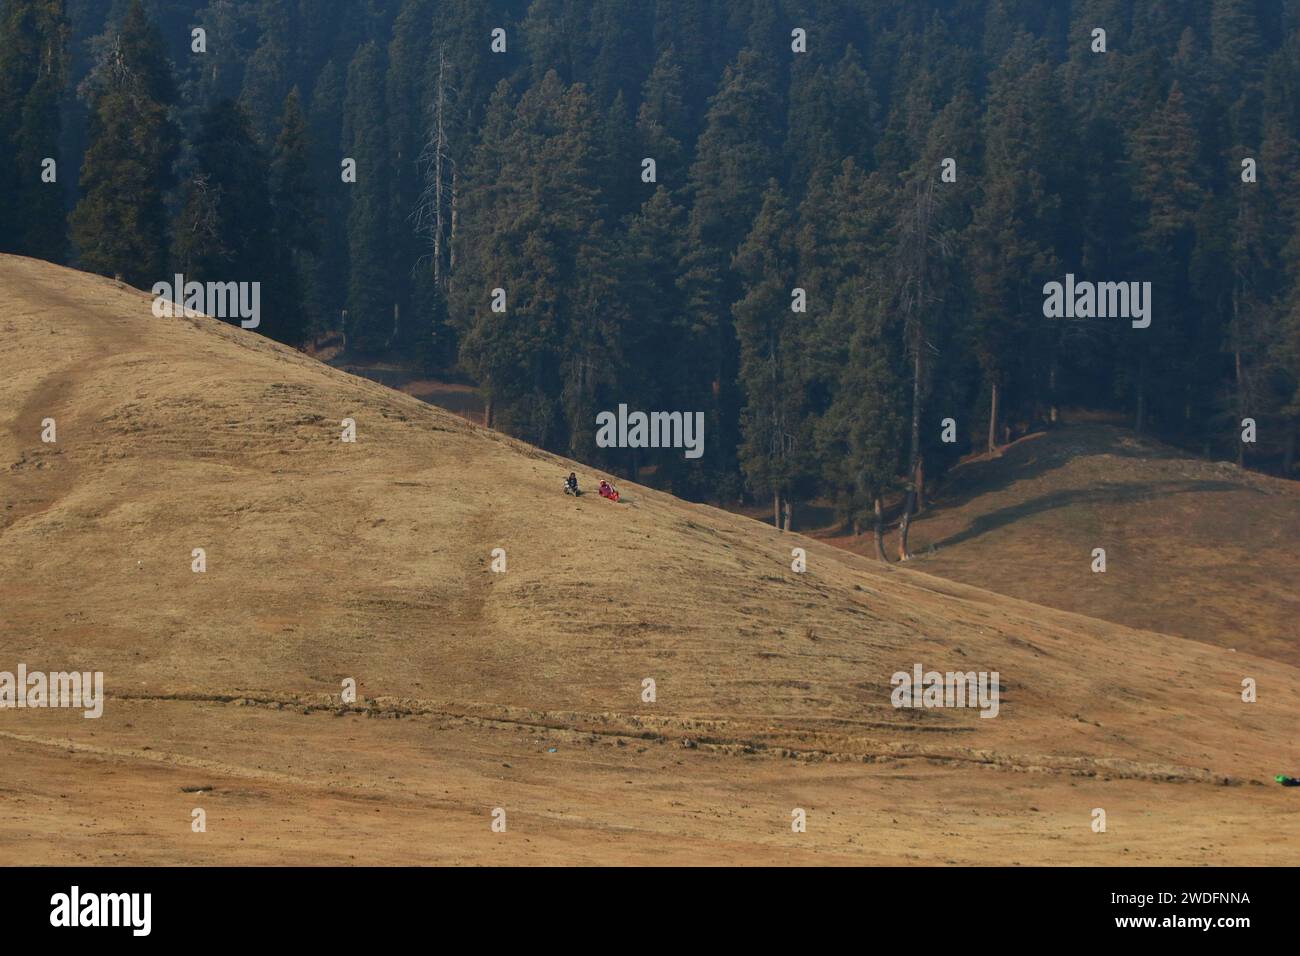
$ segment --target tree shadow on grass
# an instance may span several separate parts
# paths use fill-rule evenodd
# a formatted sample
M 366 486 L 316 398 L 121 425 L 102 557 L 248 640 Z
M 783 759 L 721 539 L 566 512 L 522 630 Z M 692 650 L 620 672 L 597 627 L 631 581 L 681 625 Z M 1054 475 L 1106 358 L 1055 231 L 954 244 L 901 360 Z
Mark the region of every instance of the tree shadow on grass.
M 1002 490 L 1018 482 L 1039 478 L 1076 460 L 1104 455 L 1123 459 L 1152 461 L 1173 460 L 1189 456 L 1135 436 L 1125 429 L 1109 425 L 1085 423 L 1066 425 L 1050 431 L 1031 433 L 1000 449 L 998 456 L 966 462 L 950 471 L 937 490 L 936 505 L 948 508 L 959 507 L 976 498 Z
M 1225 492 L 1242 490 L 1242 485 L 1227 481 L 1188 480 L 1175 482 L 1138 482 L 1108 485 L 1092 489 L 1077 489 L 1052 493 L 982 515 L 975 519 L 962 531 L 929 545 L 936 549 L 954 546 L 1023 519 L 1054 510 L 1080 504 L 1097 504 L 1136 503 L 1162 496 L 1203 492 Z

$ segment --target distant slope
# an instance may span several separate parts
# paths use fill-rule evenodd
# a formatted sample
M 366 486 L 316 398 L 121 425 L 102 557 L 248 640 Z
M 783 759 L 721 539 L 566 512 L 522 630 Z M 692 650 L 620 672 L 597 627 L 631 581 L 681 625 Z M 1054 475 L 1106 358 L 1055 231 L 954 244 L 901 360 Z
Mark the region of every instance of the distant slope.
M 973 460 L 954 471 L 931 510 L 914 525 L 913 541 L 921 569 L 1001 593 L 1135 627 L 1154 629 L 1300 665 L 1300 484 L 1201 460 L 1111 425 L 1079 424 L 1020 440 L 997 457 Z M 1092 549 L 1106 549 L 1106 573 L 1092 573 Z
M 1300 671 L 1291 665 L 1041 607 L 907 569 L 887 569 L 829 546 L 629 484 L 624 505 L 562 496 L 559 481 L 573 467 L 590 489 L 595 473 L 210 318 L 154 319 L 146 295 L 71 270 L 0 255 L 0 408 L 0 668 L 104 670 L 110 700 L 101 721 L 65 711 L 0 711 L 0 759 L 22 788 L 0 791 L 0 861 L 54 845 L 94 861 L 354 862 L 783 862 L 1020 861 L 1285 860 L 1272 835 L 1295 800 L 1268 780 L 1299 763 Z M 961 709 L 901 710 L 890 706 L 890 675 L 913 667 L 999 672 L 1004 697 L 996 720 Z M 1111 806 L 1123 837 L 1099 841 L 1089 828 L 1092 807 Z M 790 845 L 790 812 L 808 806 L 818 824 Z M 491 833 L 487 813 L 508 806 L 515 843 Z M 212 839 L 191 837 L 190 808 L 209 807 Z M 362 701 L 347 709 L 337 697 L 345 678 L 355 678 Z M 1108 580 L 1120 578 L 1133 555 L 1115 545 Z M 1260 682 L 1259 703 L 1240 702 L 1243 675 Z M 808 573 L 790 570 L 793 546 L 808 549 Z M 58 443 L 40 443 L 43 419 L 57 420 Z M 356 420 L 357 443 L 339 441 L 342 419 Z M 192 549 L 206 549 L 207 573 L 191 571 Z M 494 548 L 505 549 L 507 573 L 490 571 Z M 645 679 L 655 680 L 657 700 L 642 700 Z

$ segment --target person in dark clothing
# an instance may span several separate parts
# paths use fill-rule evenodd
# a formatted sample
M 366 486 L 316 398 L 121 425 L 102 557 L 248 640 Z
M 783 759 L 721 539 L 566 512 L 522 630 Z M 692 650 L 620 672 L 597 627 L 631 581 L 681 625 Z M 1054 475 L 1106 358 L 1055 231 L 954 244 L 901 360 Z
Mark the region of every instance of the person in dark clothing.
M 580 496 L 581 493 L 578 486 L 578 482 L 575 473 L 571 472 L 565 480 L 565 493 L 575 496 Z

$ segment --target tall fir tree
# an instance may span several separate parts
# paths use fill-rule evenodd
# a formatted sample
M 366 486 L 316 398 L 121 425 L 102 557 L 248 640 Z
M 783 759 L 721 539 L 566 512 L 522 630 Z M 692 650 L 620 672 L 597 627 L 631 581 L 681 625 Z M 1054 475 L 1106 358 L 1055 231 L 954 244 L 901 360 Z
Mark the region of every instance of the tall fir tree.
M 170 234 L 166 198 L 175 181 L 173 166 L 179 150 L 179 133 L 169 114 L 176 96 L 170 65 L 159 33 L 148 19 L 140 0 L 133 0 L 119 26 L 112 28 L 88 85 L 91 107 L 89 142 L 80 175 L 81 199 L 72 213 L 71 229 L 82 263 L 91 271 L 118 276 L 131 285 L 147 286 L 166 277 Z
M 283 269 L 274 235 L 266 155 L 258 142 L 246 113 L 233 99 L 221 99 L 204 114 L 194 142 L 193 167 L 184 184 L 174 252 L 175 262 L 188 281 L 260 283 L 260 332 L 288 341 L 296 340 L 295 320 L 285 314 L 296 291 L 288 288 L 294 280 Z
M 1034 94 L 1042 88 L 1031 80 L 1035 69 L 1020 46 L 1009 53 L 994 80 L 984 121 L 984 174 L 981 178 L 981 195 L 969 229 L 970 270 L 975 293 L 975 307 L 968 337 L 983 375 L 988 401 L 987 449 L 992 452 L 1001 442 L 1000 421 L 1010 413 L 1038 412 L 1032 408 L 1037 368 L 1056 361 L 1055 351 L 1043 343 L 1053 341 L 1057 328 L 1044 329 L 1040 289 L 1058 270 L 1052 241 L 1060 197 L 1054 194 L 1045 163 L 1054 146 L 1041 120 L 1052 101 Z
M 770 496 L 774 503 L 774 523 L 784 530 L 792 530 L 795 499 L 808 491 L 806 474 L 811 448 L 811 423 L 805 412 L 803 360 L 806 319 L 806 290 L 796 289 L 796 257 L 793 223 L 788 204 L 776 180 L 769 181 L 762 204 L 751 230 L 732 260 L 744 294 L 732 307 L 739 347 L 739 377 L 745 398 L 740 417 L 742 439 L 738 456 L 750 490 L 761 496 Z
M 61 125 L 60 100 L 67 80 L 69 27 L 62 0 L 9 0 L 0 11 L 0 251 L 19 253 L 56 262 L 64 260 L 67 249 L 63 178 L 70 164 L 59 165 Z
M 740 297 L 738 280 L 731 269 L 730 257 L 743 240 L 761 206 L 767 181 L 779 172 L 782 107 L 776 94 L 772 54 L 745 50 L 726 69 L 718 93 L 713 97 L 689 176 L 691 207 L 682 279 L 694 358 L 682 371 L 694 390 L 689 408 L 705 409 L 716 452 L 693 470 L 693 484 L 682 483 L 683 494 L 702 494 L 705 488 L 721 488 L 735 472 L 739 403 L 737 345 L 728 306 Z
M 344 159 L 355 161 L 355 181 L 345 185 L 349 196 L 347 222 L 348 247 L 347 348 L 353 354 L 376 354 L 390 346 L 395 328 L 393 283 L 390 271 L 390 210 L 387 186 L 390 176 L 390 153 L 386 139 L 383 77 L 384 73 L 383 53 L 375 42 L 369 42 L 361 46 L 349 67 L 343 117 Z
M 306 119 L 296 85 L 286 96 L 270 168 L 271 199 L 274 215 L 276 246 L 274 252 L 282 278 L 278 284 L 277 309 L 269 335 L 295 345 L 319 329 L 320 299 L 315 282 L 322 224 L 318 202 L 318 191 L 313 181 Z
M 324 222 L 341 225 L 326 229 L 322 236 L 315 285 L 319 299 L 321 332 L 342 330 L 341 316 L 347 305 L 348 261 L 346 223 L 351 184 L 343 182 L 341 165 L 348 152 L 342 145 L 342 120 L 344 96 L 344 72 L 330 59 L 321 69 L 314 82 L 307 113 L 310 167 L 319 174 L 321 215 Z
M 1159 302 L 1159 319 L 1154 317 L 1148 329 L 1120 328 L 1118 338 L 1123 360 L 1129 371 L 1135 429 L 1143 431 L 1154 421 L 1167 424 L 1180 410 L 1177 404 L 1183 397 L 1181 389 L 1170 388 L 1183 343 L 1199 338 L 1191 325 L 1199 315 L 1189 295 L 1194 287 L 1190 267 L 1196 236 L 1195 225 L 1204 195 L 1198 163 L 1198 140 L 1179 86 L 1175 81 L 1164 103 L 1153 112 L 1133 137 L 1131 151 L 1134 191 L 1141 207 L 1138 259 L 1143 274 L 1151 278 L 1154 301 Z

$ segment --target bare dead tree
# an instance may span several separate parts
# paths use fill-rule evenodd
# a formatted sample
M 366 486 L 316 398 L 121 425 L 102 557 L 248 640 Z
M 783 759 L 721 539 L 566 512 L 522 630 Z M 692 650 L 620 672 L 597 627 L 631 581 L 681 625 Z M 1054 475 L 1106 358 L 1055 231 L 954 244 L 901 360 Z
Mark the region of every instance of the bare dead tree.
M 450 231 L 448 261 L 450 274 L 454 274 L 456 267 L 456 238 L 458 219 L 457 204 L 458 167 L 454 163 L 451 168 L 452 174 L 451 199 L 450 203 L 451 209 Z
M 423 187 L 416 206 L 411 215 L 416 233 L 430 242 L 433 278 L 439 293 L 444 293 L 450 269 L 447 252 L 448 244 L 447 213 L 450 199 L 446 186 L 450 170 L 454 182 L 455 161 L 451 154 L 448 121 L 449 102 L 455 92 L 450 83 L 450 66 L 446 54 L 446 42 L 439 45 L 435 85 L 430 105 L 428 129 L 418 162 L 422 172 Z M 454 215 L 454 201 L 451 206 Z

